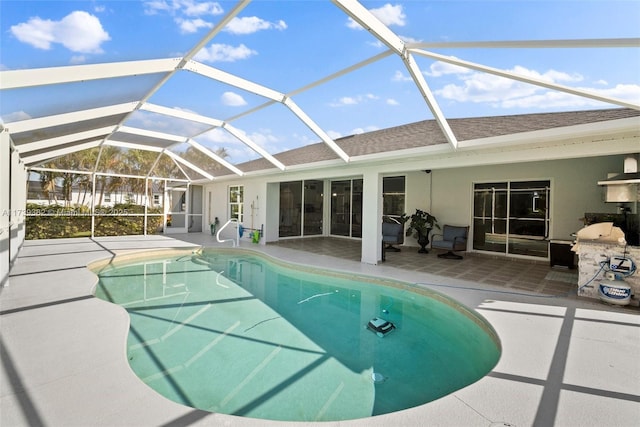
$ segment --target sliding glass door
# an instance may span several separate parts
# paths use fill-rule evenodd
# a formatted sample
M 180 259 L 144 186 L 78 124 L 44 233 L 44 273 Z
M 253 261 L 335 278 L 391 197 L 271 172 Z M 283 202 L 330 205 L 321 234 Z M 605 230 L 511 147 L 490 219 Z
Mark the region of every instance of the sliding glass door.
M 285 182 L 280 184 L 280 214 L 279 237 L 288 237 L 318 235 L 322 235 L 323 205 L 323 181 L 313 180 Z
M 474 184 L 474 197 L 473 248 L 479 250 L 548 258 L 548 248 L 550 224 L 549 208 L 550 192 L 550 181 L 529 181 L 515 182 L 506 182 Z
M 336 180 L 331 182 L 331 226 L 330 233 L 333 235 L 353 237 L 362 237 L 362 203 L 363 179 Z

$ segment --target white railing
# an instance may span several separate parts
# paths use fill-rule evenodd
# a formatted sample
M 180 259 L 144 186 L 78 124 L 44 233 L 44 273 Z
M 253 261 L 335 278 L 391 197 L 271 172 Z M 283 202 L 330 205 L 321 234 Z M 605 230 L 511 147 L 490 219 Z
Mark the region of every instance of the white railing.
M 220 243 L 222 243 L 230 241 L 233 243 L 233 247 L 239 246 L 240 235 L 239 228 L 240 224 L 236 218 L 233 218 L 229 220 L 217 231 L 216 236 L 216 240 Z M 231 223 L 236 223 L 236 239 L 221 239 L 220 236 L 221 232 Z

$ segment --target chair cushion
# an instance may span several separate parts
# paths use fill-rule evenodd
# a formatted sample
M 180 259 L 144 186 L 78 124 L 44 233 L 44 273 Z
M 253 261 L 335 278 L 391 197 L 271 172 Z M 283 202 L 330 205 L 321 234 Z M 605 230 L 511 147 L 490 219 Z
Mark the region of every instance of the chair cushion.
M 403 225 L 396 223 L 389 223 L 383 222 L 382 225 L 383 242 L 388 243 L 394 243 L 398 244 L 403 243 L 404 239 L 403 230 Z
M 443 240 L 449 241 L 453 241 L 457 238 L 466 238 L 467 232 L 467 227 L 458 227 L 445 225 L 443 231 Z
M 443 229 L 442 238 L 441 240 L 434 240 L 431 247 L 435 248 L 449 250 L 466 250 L 467 243 L 468 227 L 444 225 Z
M 454 241 L 452 240 L 434 240 L 432 243 L 432 248 L 444 249 L 449 250 L 453 250 L 454 248 Z

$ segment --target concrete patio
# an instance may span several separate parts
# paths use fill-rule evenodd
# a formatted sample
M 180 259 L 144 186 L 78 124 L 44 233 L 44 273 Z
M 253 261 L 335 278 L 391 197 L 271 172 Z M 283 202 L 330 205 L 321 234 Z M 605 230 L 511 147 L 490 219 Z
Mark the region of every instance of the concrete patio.
M 339 252 L 346 241 L 328 241 L 305 248 L 293 247 L 304 242 L 258 245 L 243 241 L 241 246 L 293 262 L 416 283 L 451 296 L 484 316 L 497 331 L 503 346 L 502 358 L 492 372 L 476 383 L 433 402 L 404 411 L 366 419 L 321 424 L 341 426 L 636 426 L 640 421 L 640 309 L 604 305 L 596 300 L 576 299 L 566 275 L 541 263 L 467 256 L 463 262 L 440 260 L 432 253 L 417 263 L 411 250 L 387 254 L 387 261 L 377 266 L 363 264 Z M 135 250 L 216 245 L 210 235 L 204 233 L 169 236 L 128 236 L 108 238 L 26 241 L 11 271 L 9 282 L 0 292 L 0 319 L 1 323 L 0 426 L 183 426 L 187 425 L 272 426 L 284 424 L 206 412 L 170 402 L 143 384 L 128 367 L 125 350 L 129 316 L 123 309 L 92 297 L 97 278 L 85 266 L 91 262 Z

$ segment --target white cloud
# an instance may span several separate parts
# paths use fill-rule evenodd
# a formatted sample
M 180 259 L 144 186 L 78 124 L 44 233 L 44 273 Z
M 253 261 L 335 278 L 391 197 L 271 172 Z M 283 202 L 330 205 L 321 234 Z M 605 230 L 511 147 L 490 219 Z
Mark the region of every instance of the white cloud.
M 188 0 L 181 0 L 179 1 L 174 1 L 174 4 L 178 5 L 178 8 L 187 16 L 219 15 L 221 15 L 224 11 L 220 4 L 216 2 L 199 2 Z
M 145 14 L 150 15 L 155 15 L 161 12 L 170 12 L 174 10 L 166 1 L 160 0 L 154 0 L 152 1 L 148 1 L 144 2 L 144 10 Z
M 247 158 L 256 158 L 257 154 L 250 148 L 229 133 L 220 128 L 216 128 L 200 136 L 195 140 L 202 143 L 214 151 L 219 148 L 225 148 L 230 156 L 228 160 L 232 162 L 236 159 L 247 160 Z M 278 146 L 281 142 L 277 136 L 273 135 L 272 130 L 262 128 L 249 133 L 245 132 L 241 129 L 238 130 L 252 141 L 270 153 L 275 153 L 285 150 Z
M 592 99 L 557 91 L 545 91 L 545 92 L 531 96 L 507 100 L 499 104 L 500 107 L 507 108 L 573 108 L 590 106 L 606 106 L 611 104 L 605 103 Z M 582 88 L 577 88 L 579 89 L 603 96 L 638 103 L 640 102 L 640 85 L 628 84 L 621 84 L 611 88 L 606 89 Z
M 407 36 L 399 35 L 400 38 L 406 43 L 421 43 L 422 41 L 422 40 Z
M 199 2 L 192 0 L 173 0 L 169 1 L 163 0 L 144 1 L 145 14 L 150 15 L 156 15 L 161 13 L 165 13 L 174 17 L 174 20 L 180 29 L 180 32 L 184 34 L 190 34 L 198 32 L 201 28 L 212 28 L 214 23 L 203 18 L 222 14 L 224 11 L 218 2 Z
M 175 21 L 179 26 L 181 33 L 186 34 L 196 33 L 199 29 L 204 28 L 212 28 L 213 24 L 209 22 L 199 18 L 195 19 L 191 19 L 175 18 Z
M 280 140 L 275 136 L 273 135 L 271 129 L 258 129 L 260 130 L 248 134 L 249 139 L 269 152 L 274 153 L 280 151 L 276 148 L 274 144 Z
M 397 69 L 392 78 L 392 81 L 413 81 L 413 79 L 409 76 L 404 75 L 401 71 L 398 70 Z
M 379 130 L 379 127 L 371 125 L 363 128 L 360 127 L 356 128 L 353 129 L 350 134 L 352 135 L 361 134 L 366 132 L 370 132 L 374 131 Z
M 45 20 L 38 17 L 32 18 L 25 23 L 21 23 L 11 27 L 11 33 L 19 40 L 36 48 L 46 50 L 51 49 L 51 45 L 57 43 L 74 52 L 83 53 L 102 53 L 101 43 L 110 40 L 109 34 L 103 28 L 98 18 L 84 11 L 74 11 L 59 21 Z
M 350 97 L 341 97 L 335 105 L 354 105 L 358 104 L 358 102 L 356 98 Z
M 239 141 L 236 138 L 228 132 L 220 128 L 215 128 L 210 131 L 204 134 L 197 137 L 196 141 L 200 142 L 200 140 L 210 142 L 216 144 L 222 144 L 235 143 Z M 215 148 L 220 148 L 220 146 L 216 146 Z
M 467 70 L 456 75 L 462 83 L 449 83 L 434 93 L 448 100 L 459 102 L 486 103 L 496 108 L 572 108 L 587 106 L 601 106 L 602 102 L 587 98 L 570 94 L 560 91 L 550 90 L 543 87 L 485 73 L 473 72 Z M 555 70 L 541 72 L 516 65 L 510 72 L 552 83 L 563 84 L 579 82 L 583 80 L 583 76 Z M 596 88 L 582 87 L 577 89 L 609 97 L 636 102 L 640 102 L 640 85 L 618 85 L 613 88 Z M 436 77 L 448 74 L 447 72 L 436 73 L 432 66 L 431 76 Z
M 273 29 L 280 30 L 284 30 L 287 28 L 287 24 L 281 20 L 275 23 L 264 20 L 255 16 L 252 17 L 234 18 L 225 26 L 224 31 L 234 34 L 251 34 L 263 30 Z
M 403 6 L 398 4 L 399 5 L 392 5 L 388 3 L 383 6 L 379 8 L 375 8 L 370 10 L 373 15 L 375 16 L 386 25 L 392 25 L 403 26 L 407 23 L 405 22 L 406 16 L 403 11 Z
M 71 57 L 70 62 L 70 63 L 75 65 L 79 64 L 82 64 L 86 62 L 86 57 L 83 55 L 75 55 Z
M 236 46 L 232 46 L 224 44 L 213 44 L 202 49 L 195 55 L 194 59 L 203 62 L 234 62 L 238 60 L 246 59 L 257 54 L 257 52 L 248 48 L 243 44 Z
M 352 97 L 350 96 L 341 97 L 336 101 L 328 104 L 333 107 L 338 107 L 350 105 L 355 105 L 360 104 L 368 100 L 374 100 L 379 98 L 376 95 L 369 93 L 367 94 L 363 94 Z
M 398 101 L 392 98 L 390 98 L 386 100 L 386 104 L 392 106 L 396 106 L 400 105 Z
M 342 137 L 342 134 L 339 132 L 331 130 L 327 130 L 326 132 L 329 137 L 333 140 L 334 140 L 338 139 Z
M 368 40 L 367 44 L 375 48 L 379 48 L 378 49 L 386 47 L 384 43 L 377 39 L 373 39 L 375 40 L 369 41 Z
M 191 0 L 173 0 L 169 1 L 163 0 L 151 0 L 144 2 L 145 13 L 148 15 L 155 15 L 159 13 L 167 13 L 173 15 L 196 16 L 219 15 L 225 12 L 218 2 L 198 2 Z
M 18 121 L 27 120 L 31 119 L 32 117 L 27 113 L 23 111 L 16 111 L 18 112 L 13 112 L 2 116 L 2 121 L 5 123 L 10 123 Z
M 233 92 L 227 91 L 221 96 L 221 100 L 224 105 L 231 106 L 242 106 L 247 105 L 247 103 L 242 96 L 238 94 Z
M 404 14 L 402 5 L 392 5 L 388 3 L 379 8 L 368 9 L 370 12 L 384 24 L 388 26 L 396 25 L 397 26 L 404 26 L 406 23 L 406 15 Z M 351 18 L 349 18 L 347 25 L 349 28 L 356 29 L 363 29 L 360 25 Z
M 428 72 L 424 72 L 425 75 L 435 77 L 439 77 L 444 75 L 455 74 L 466 74 L 471 73 L 470 69 L 452 64 L 445 62 L 440 61 L 436 61 L 430 65 Z
M 607 89 L 590 89 L 593 91 L 602 95 L 629 101 L 640 104 L 640 85 L 634 84 L 619 84 L 614 87 Z
M 570 74 L 554 70 L 549 70 L 544 73 L 540 73 L 537 71 L 528 69 L 524 67 L 520 66 L 516 66 L 511 70 L 507 70 L 510 72 L 521 75 L 527 77 L 538 79 L 550 82 L 554 82 L 558 83 L 561 82 L 575 82 L 582 81 L 583 77 L 578 74 Z
M 468 102 L 481 103 L 488 102 L 495 103 L 510 99 L 514 99 L 532 95 L 538 90 L 536 86 L 526 84 L 510 79 L 482 73 L 473 73 L 463 78 L 463 84 L 447 84 L 441 89 L 434 92 L 440 95 L 446 99 L 454 100 L 460 102 Z

